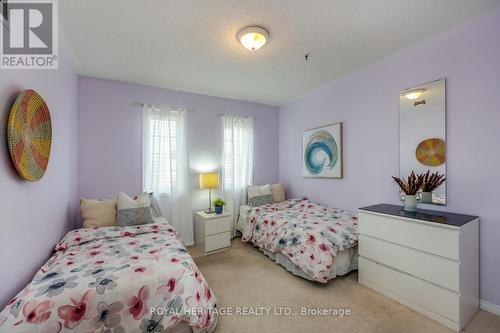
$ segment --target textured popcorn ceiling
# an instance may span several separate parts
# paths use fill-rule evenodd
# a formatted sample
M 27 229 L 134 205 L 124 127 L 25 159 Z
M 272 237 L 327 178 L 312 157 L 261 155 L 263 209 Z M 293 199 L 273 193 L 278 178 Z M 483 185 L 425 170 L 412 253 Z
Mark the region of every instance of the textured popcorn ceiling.
M 102 78 L 114 79 L 275 105 L 282 105 L 291 99 L 327 82 L 333 80 L 414 43 L 447 30 L 499 5 L 499 0 L 272 0 L 59 0 L 61 23 L 80 61 L 82 74 Z M 251 24 L 262 25 L 271 32 L 270 43 L 256 52 L 246 51 L 235 38 L 240 29 Z M 305 53 L 310 53 L 308 63 L 304 59 Z

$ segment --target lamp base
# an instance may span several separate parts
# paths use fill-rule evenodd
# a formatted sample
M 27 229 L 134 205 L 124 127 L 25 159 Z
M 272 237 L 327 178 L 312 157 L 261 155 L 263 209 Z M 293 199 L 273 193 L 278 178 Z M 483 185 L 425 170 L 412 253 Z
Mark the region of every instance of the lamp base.
M 215 212 L 212 209 L 211 191 L 211 188 L 209 188 L 209 208 L 203 212 L 207 213 L 205 214 L 211 214 Z

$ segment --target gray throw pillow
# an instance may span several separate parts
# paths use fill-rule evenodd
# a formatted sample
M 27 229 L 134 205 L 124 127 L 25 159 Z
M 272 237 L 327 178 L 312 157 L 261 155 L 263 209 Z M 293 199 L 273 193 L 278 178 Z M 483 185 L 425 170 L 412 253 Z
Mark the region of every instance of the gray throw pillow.
M 148 195 L 144 194 L 140 196 L 135 200 L 130 197 L 122 192 L 120 192 L 118 196 L 117 205 L 117 224 L 120 226 L 130 226 L 153 223 L 154 220 L 151 213 L 150 201 Z
M 273 203 L 273 198 L 272 194 L 264 194 L 266 195 L 255 196 L 251 198 L 249 198 L 248 202 L 250 206 L 260 206 Z
M 246 190 L 247 194 L 247 199 L 248 205 L 253 206 L 259 206 L 273 203 L 273 198 L 270 184 L 265 185 L 257 186 L 247 186 Z

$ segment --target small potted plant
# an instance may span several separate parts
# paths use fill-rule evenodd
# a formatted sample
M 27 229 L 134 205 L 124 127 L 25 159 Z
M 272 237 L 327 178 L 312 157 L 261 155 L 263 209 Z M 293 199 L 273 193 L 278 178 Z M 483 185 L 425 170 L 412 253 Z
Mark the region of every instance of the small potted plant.
M 431 174 L 429 169 L 427 172 L 423 174 L 422 193 L 422 203 L 432 203 L 432 192 L 445 182 L 445 176 L 444 174 L 440 174 L 437 172 Z
M 222 214 L 223 210 L 223 206 L 225 205 L 225 201 L 224 200 L 220 198 L 216 198 L 213 203 L 215 208 L 215 213 L 218 214 Z
M 416 203 L 416 196 L 418 192 L 421 188 L 423 183 L 424 174 L 416 175 L 413 171 L 408 177 L 406 181 L 394 176 L 392 177 L 394 180 L 405 194 L 405 204 L 404 209 L 407 211 L 413 212 L 417 210 Z

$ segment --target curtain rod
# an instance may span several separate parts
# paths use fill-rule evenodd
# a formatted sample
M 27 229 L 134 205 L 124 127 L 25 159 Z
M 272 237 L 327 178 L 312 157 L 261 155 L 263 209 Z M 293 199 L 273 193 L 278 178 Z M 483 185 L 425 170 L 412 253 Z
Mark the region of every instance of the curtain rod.
M 135 102 L 131 104 L 142 108 L 143 107 L 148 106 L 153 107 L 160 108 L 163 106 L 160 104 L 145 103 L 139 102 Z M 191 112 L 196 111 L 196 110 L 178 106 L 168 106 L 171 108 L 175 110 L 176 109 L 180 109 L 185 110 Z
M 144 103 L 140 102 L 136 102 L 132 104 L 140 107 L 148 106 L 160 108 L 162 106 L 158 104 Z M 250 116 L 234 114 L 220 113 L 216 113 L 216 115 L 223 116 L 237 116 L 249 118 L 251 117 L 257 119 L 261 117 L 256 116 Z M 185 110 L 189 112 L 195 112 L 196 110 L 183 107 L 181 107 L 171 106 L 172 109 L 181 109 Z
M 216 115 L 225 116 L 236 116 L 246 118 L 252 118 L 256 119 L 260 117 L 256 116 L 252 116 L 244 115 L 234 114 L 220 113 L 216 113 Z

